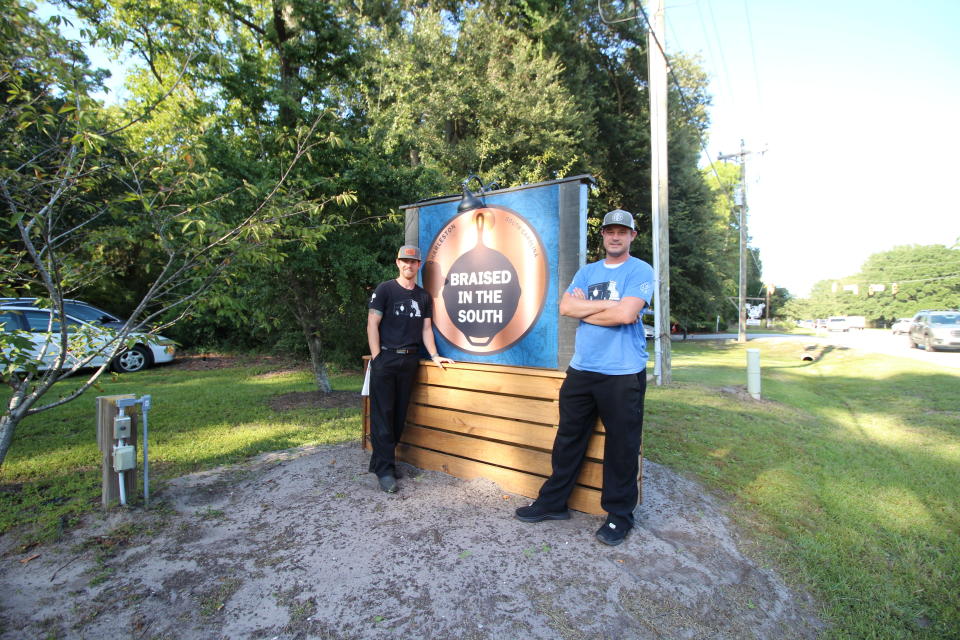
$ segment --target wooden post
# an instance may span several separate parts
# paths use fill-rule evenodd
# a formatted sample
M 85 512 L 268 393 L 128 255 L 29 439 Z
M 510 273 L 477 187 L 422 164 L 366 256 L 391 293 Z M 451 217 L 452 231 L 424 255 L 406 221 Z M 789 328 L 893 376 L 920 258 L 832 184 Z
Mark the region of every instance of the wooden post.
M 97 438 L 102 460 L 102 505 L 105 509 L 119 501 L 119 480 L 118 475 L 113 469 L 113 447 L 116 442 L 113 437 L 114 429 L 114 419 L 118 414 L 117 401 L 121 399 L 132 399 L 137 397 L 131 393 L 126 395 L 102 396 L 96 398 L 97 418 Z M 124 486 L 128 504 L 136 496 L 137 486 L 137 472 L 135 468 L 124 473 Z M 128 414 L 131 418 L 131 435 L 125 443 L 136 447 L 138 421 L 136 413 L 130 407 Z

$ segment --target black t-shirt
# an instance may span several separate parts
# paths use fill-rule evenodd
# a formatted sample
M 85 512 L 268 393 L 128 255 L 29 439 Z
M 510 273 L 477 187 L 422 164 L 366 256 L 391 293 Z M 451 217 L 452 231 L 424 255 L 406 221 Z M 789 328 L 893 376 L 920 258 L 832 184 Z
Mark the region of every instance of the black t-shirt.
M 407 290 L 394 279 L 382 283 L 376 288 L 367 307 L 382 313 L 379 331 L 381 347 L 392 348 L 401 348 L 420 345 L 422 341 L 423 322 L 425 318 L 432 318 L 432 299 L 425 289 L 416 284 L 412 290 Z

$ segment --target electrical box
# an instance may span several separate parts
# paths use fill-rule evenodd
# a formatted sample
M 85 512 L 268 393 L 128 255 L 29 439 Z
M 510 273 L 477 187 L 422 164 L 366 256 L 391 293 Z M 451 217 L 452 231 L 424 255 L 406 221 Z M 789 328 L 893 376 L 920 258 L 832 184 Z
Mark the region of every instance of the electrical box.
M 119 472 L 136 468 L 136 448 L 130 445 L 119 446 L 114 448 L 114 452 L 113 461 L 114 471 Z
M 118 440 L 121 439 L 127 439 L 131 437 L 131 417 L 124 415 L 122 416 L 117 416 L 114 420 L 114 439 Z

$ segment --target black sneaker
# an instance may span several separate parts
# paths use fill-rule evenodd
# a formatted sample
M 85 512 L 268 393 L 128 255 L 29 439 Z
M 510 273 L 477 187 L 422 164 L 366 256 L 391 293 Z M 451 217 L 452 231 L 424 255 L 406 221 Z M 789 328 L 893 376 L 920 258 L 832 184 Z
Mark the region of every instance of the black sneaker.
M 596 536 L 599 541 L 610 546 L 616 546 L 620 544 L 624 541 L 632 527 L 625 525 L 618 525 L 609 519 L 596 531 Z
M 515 516 L 520 521 L 531 523 L 540 522 L 546 520 L 565 520 L 570 518 L 569 510 L 565 510 L 556 512 L 549 512 L 534 504 L 516 509 Z
M 378 477 L 379 486 L 384 492 L 391 493 L 396 493 L 398 490 L 398 486 L 395 477 L 391 475 L 386 475 Z

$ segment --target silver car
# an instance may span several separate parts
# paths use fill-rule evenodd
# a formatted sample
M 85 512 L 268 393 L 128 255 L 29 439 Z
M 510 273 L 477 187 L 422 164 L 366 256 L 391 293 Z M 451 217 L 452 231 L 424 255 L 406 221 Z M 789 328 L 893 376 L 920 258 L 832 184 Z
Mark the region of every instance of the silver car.
M 26 336 L 33 344 L 33 353 L 37 357 L 44 351 L 43 361 L 39 364 L 41 369 L 50 367 L 59 351 L 57 340 L 60 333 L 60 322 L 57 316 L 51 317 L 51 310 L 34 306 L 23 301 L 29 299 L 7 299 L 9 302 L 0 302 L 0 331 Z M 65 300 L 66 320 L 69 334 L 81 337 L 78 341 L 78 354 L 67 359 L 65 366 L 70 367 L 89 353 L 111 342 L 110 331 L 120 324 L 119 319 L 91 305 L 74 301 L 68 306 Z M 142 370 L 153 365 L 172 361 L 175 356 L 175 343 L 171 340 L 158 335 L 149 339 L 141 334 L 131 334 L 133 344 L 119 353 L 110 363 L 112 370 L 121 373 L 130 373 Z M 100 367 L 106 360 L 104 356 L 97 354 L 87 366 Z M 0 353 L 0 362 L 7 359 Z M 79 309 L 81 304 L 87 309 Z
M 926 351 L 951 350 L 960 350 L 960 310 L 925 310 L 916 314 L 912 320 L 909 332 L 909 344 L 911 348 L 921 345 Z

